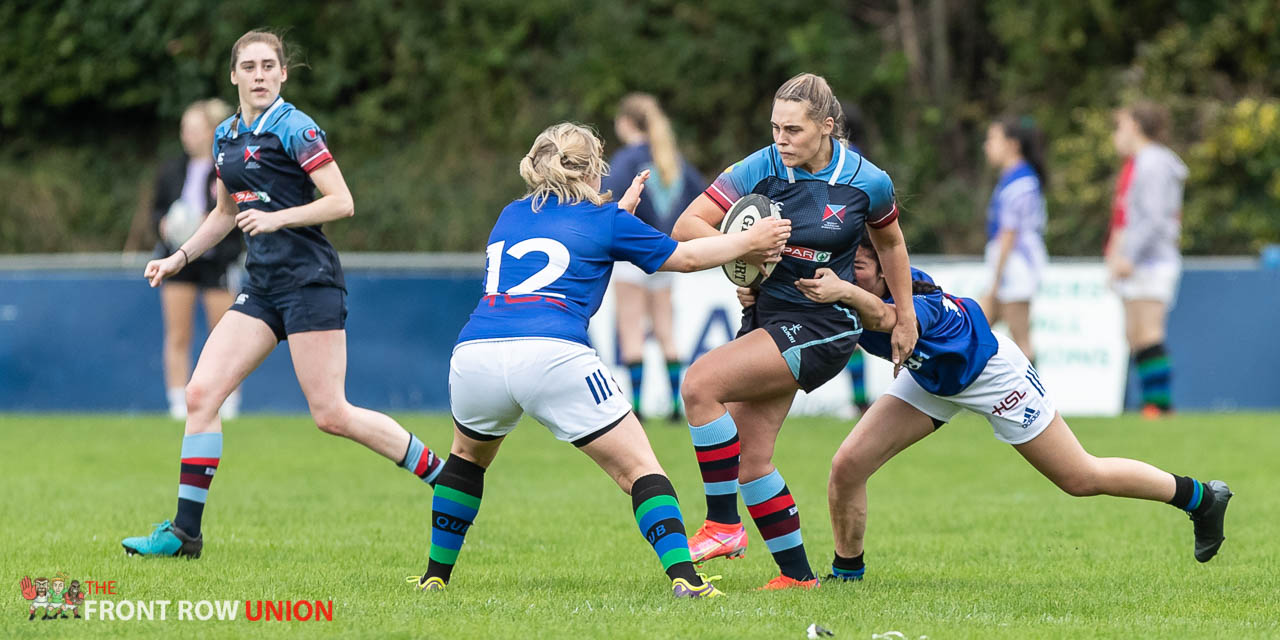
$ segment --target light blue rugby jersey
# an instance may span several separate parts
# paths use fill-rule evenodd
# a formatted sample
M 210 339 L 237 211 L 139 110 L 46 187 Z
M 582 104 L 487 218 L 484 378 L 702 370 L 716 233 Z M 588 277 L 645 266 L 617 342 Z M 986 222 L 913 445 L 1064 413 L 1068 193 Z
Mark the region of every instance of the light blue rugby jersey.
M 913 300 L 920 332 L 914 351 L 905 364 L 910 374 L 923 389 L 936 395 L 948 396 L 960 393 L 976 380 L 999 347 L 985 316 L 977 302 L 971 299 L 952 296 L 939 290 L 932 293 L 914 295 Z M 870 354 L 888 360 L 892 359 L 891 333 L 864 331 L 859 344 Z M 912 267 L 912 279 L 933 283 L 933 279 L 925 272 Z M 893 304 L 892 296 L 886 296 L 885 301 Z
M 484 293 L 458 338 L 458 343 L 495 338 L 539 337 L 556 338 L 589 345 L 587 330 L 590 317 L 597 311 L 609 282 L 614 262 L 625 260 L 652 274 L 671 256 L 679 243 L 612 203 L 596 206 L 586 201 L 564 206 L 553 196 L 535 213 L 529 199 L 516 200 L 503 209 L 488 239 Z
M 853 283 L 853 259 L 866 227 L 883 228 L 898 218 L 892 182 L 886 173 L 859 154 L 832 138 L 832 157 L 828 165 L 814 175 L 801 168 L 789 168 L 784 165 L 775 145 L 764 147 L 726 170 L 703 192 L 726 212 L 740 197 L 753 193 L 762 194 L 781 207 L 782 217 L 792 221 L 791 236 L 773 273 L 760 287 L 760 297 L 779 299 L 797 307 L 810 308 L 829 306 L 809 301 L 794 285 L 795 280 L 813 277 L 816 268 L 829 267 L 842 279 Z

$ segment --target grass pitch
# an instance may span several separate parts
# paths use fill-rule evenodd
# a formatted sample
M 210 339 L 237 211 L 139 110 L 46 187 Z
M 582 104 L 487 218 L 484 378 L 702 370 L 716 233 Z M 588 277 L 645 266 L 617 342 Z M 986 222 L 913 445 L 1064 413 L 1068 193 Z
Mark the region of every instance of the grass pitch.
M 161 417 L 0 415 L 0 578 L 0 637 L 142 637 L 594 638 L 802 638 L 810 622 L 835 630 L 836 638 L 865 638 L 894 629 L 907 638 L 1235 638 L 1280 636 L 1280 418 L 1275 414 L 1185 414 L 1156 423 L 1130 418 L 1070 421 L 1091 453 L 1139 458 L 1176 473 L 1227 480 L 1235 492 L 1220 556 L 1203 566 L 1192 559 L 1192 528 L 1186 516 L 1166 505 L 1111 498 L 1070 499 L 1041 477 L 977 417 L 964 416 L 892 461 L 871 480 L 866 582 L 826 585 L 813 592 L 755 593 L 777 571 L 755 530 L 746 559 L 708 563 L 730 598 L 706 602 L 675 602 L 655 556 L 635 527 L 629 500 L 586 457 L 528 420 L 509 438 L 486 480 L 484 500 L 447 592 L 418 594 L 403 579 L 425 568 L 431 491 L 410 475 L 354 443 L 321 434 L 305 417 L 250 416 L 228 424 L 224 456 L 206 508 L 204 557 L 196 561 L 127 559 L 119 538 L 142 534 L 174 512 L 181 426 Z M 17 582 L 24 576 L 52 576 L 60 571 L 72 578 L 117 581 L 115 600 L 333 600 L 333 622 L 248 622 L 241 607 L 236 621 L 167 621 L 28 620 Z M 830 419 L 792 419 L 784 429 L 776 460 L 799 504 L 810 562 L 824 573 L 833 552 L 824 493 L 830 457 L 851 425 Z M 691 532 L 702 519 L 701 485 L 686 429 L 654 424 L 649 436 L 680 494 Z M 397 416 L 431 446 L 447 450 L 451 432 L 447 416 Z

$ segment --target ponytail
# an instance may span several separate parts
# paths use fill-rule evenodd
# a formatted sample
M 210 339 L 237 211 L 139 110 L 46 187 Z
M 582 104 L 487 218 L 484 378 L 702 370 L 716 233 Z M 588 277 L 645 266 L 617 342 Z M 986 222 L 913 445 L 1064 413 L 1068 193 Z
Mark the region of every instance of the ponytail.
M 619 115 L 630 119 L 647 138 L 650 148 L 650 152 L 660 180 L 665 185 L 670 187 L 678 181 L 682 173 L 681 160 L 676 143 L 676 139 L 669 120 L 653 96 L 645 93 L 632 93 L 624 97 L 619 106 Z

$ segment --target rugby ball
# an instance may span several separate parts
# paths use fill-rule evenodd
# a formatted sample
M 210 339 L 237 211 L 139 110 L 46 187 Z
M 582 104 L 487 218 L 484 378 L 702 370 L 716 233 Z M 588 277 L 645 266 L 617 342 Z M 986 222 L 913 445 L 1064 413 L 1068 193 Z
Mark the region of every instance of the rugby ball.
M 168 246 L 175 249 L 180 246 L 193 235 L 203 222 L 206 212 L 200 211 L 190 206 L 183 200 L 179 199 L 172 203 L 169 209 L 163 218 L 163 239 Z
M 781 218 L 781 212 L 768 197 L 758 194 L 749 194 L 739 199 L 729 210 L 721 222 L 720 229 L 722 233 L 735 233 L 748 230 L 764 217 Z M 730 281 L 739 286 L 754 287 L 768 277 L 769 270 L 763 272 L 758 268 L 741 259 L 736 259 L 721 266 Z M 769 265 L 770 271 L 773 265 Z

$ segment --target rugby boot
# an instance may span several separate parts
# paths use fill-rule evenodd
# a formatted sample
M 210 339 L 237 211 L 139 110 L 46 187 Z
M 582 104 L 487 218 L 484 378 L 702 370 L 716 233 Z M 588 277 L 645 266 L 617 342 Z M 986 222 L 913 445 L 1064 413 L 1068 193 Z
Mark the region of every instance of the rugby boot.
M 743 523 L 729 525 L 707 520 L 689 540 L 690 551 L 694 564 L 700 564 L 716 557 L 726 557 L 730 559 L 736 559 L 744 557 L 748 544 L 748 537 Z
M 697 574 L 703 581 L 703 585 L 696 587 L 692 586 L 688 581 L 682 578 L 675 578 L 672 582 L 673 597 L 678 598 L 688 598 L 692 599 L 701 598 L 710 598 L 725 597 L 724 593 L 713 586 L 712 582 L 722 578 L 718 575 L 709 577 L 703 574 Z
M 137 555 L 149 557 L 179 557 L 200 558 L 203 542 L 202 535 L 194 538 L 167 520 L 158 524 L 149 536 L 124 538 L 122 545 L 129 556 Z
M 408 576 L 405 582 L 414 583 L 420 591 L 441 591 L 445 590 L 446 584 L 442 578 L 438 577 L 430 577 L 424 576 Z
M 1225 512 L 1229 501 L 1233 494 L 1225 482 L 1218 480 L 1214 480 L 1207 483 L 1208 489 L 1213 493 L 1214 501 L 1213 505 L 1202 515 L 1188 514 L 1194 525 L 1195 540 L 1194 557 L 1201 563 L 1207 562 L 1215 556 L 1225 538 L 1224 531 Z
M 803 589 L 807 590 L 819 587 L 820 584 L 817 578 L 806 580 L 797 580 L 781 574 L 771 580 L 763 586 L 756 589 L 758 591 L 763 591 L 793 589 Z

